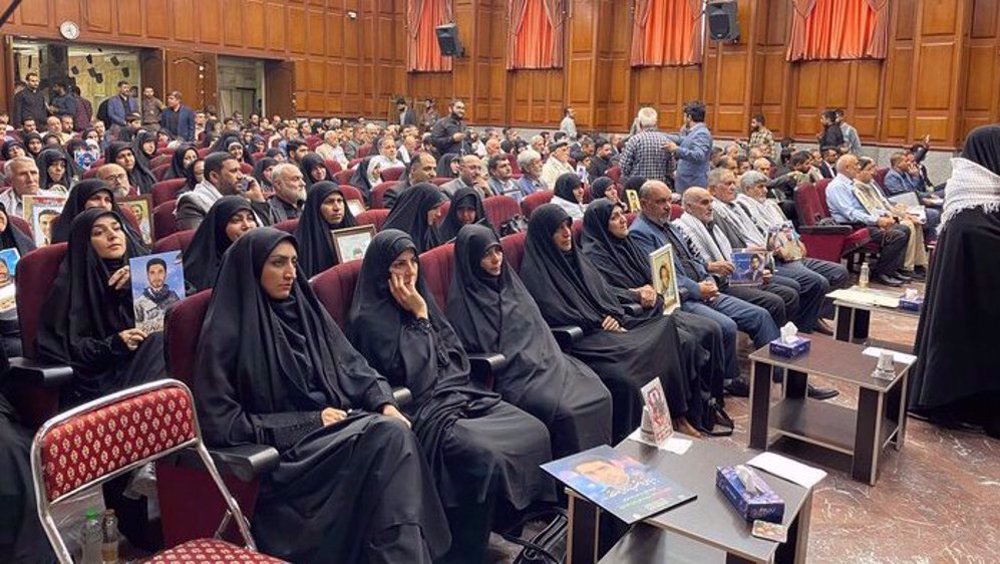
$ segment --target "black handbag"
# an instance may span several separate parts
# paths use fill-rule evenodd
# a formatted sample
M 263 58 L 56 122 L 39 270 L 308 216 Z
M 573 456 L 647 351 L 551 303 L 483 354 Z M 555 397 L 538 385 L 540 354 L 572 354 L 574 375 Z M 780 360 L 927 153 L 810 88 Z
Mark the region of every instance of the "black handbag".
M 522 518 L 519 522 L 501 535 L 505 540 L 523 547 L 519 555 L 514 559 L 513 564 L 564 564 L 566 556 L 567 548 L 568 516 L 566 510 L 559 508 L 553 508 L 530 513 Z M 547 525 L 531 539 L 523 539 L 512 532 L 524 529 L 523 525 L 529 522 L 541 520 L 547 521 Z

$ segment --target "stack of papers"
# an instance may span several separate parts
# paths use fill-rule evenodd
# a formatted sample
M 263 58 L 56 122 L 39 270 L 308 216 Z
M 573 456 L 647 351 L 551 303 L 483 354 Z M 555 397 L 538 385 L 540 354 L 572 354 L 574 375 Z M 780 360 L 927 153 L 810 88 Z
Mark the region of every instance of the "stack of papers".
M 827 476 L 826 472 L 817 468 L 803 464 L 783 456 L 770 452 L 763 452 L 745 463 L 807 488 L 811 488 Z
M 899 308 L 899 296 L 895 297 L 869 290 L 857 289 L 857 286 L 850 289 L 841 289 L 831 292 L 828 296 L 835 300 L 840 300 L 861 305 L 876 306 L 890 308 Z

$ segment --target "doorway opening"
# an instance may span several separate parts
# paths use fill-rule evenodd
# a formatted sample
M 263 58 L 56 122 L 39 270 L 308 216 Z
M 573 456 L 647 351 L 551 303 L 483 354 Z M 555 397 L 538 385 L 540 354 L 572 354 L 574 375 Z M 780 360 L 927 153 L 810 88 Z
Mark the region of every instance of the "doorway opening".
M 217 63 L 218 83 L 218 103 L 219 117 L 229 117 L 239 112 L 245 121 L 252 114 L 260 114 L 264 104 L 264 63 L 260 60 L 220 56 Z

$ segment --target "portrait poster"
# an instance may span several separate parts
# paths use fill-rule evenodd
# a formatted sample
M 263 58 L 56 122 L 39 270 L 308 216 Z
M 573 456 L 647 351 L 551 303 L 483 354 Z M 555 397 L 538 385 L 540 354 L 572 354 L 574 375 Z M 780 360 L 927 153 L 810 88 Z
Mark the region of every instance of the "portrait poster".
M 67 197 L 63 195 L 51 196 L 41 196 L 27 195 L 22 197 L 23 207 L 23 218 L 31 225 L 33 217 L 33 209 L 36 204 L 41 204 L 53 207 L 57 206 L 61 213 Z
M 672 245 L 668 244 L 649 254 L 654 290 L 663 298 L 663 315 L 669 315 L 680 306 L 680 301 L 675 270 L 674 266 Z
M 179 250 L 161 253 L 129 259 L 130 276 L 136 327 L 148 334 L 162 331 L 166 312 L 168 308 L 185 297 L 185 286 L 183 268 Z
M 16 248 L 0 249 L 0 312 L 6 312 L 16 308 L 16 286 L 15 282 L 16 270 L 16 266 L 20 258 L 19 252 Z
M 696 494 L 651 468 L 626 455 L 619 453 L 609 446 L 603 445 L 542 465 L 542 469 L 571 488 L 579 494 L 625 522 L 631 524 L 696 498 Z
M 134 196 L 117 199 L 119 208 L 130 210 L 135 217 L 138 223 L 140 232 L 143 242 L 147 245 L 152 245 L 153 241 L 153 237 L 152 198 L 150 194 Z
M 375 236 L 375 227 L 372 225 L 361 226 L 332 230 L 331 235 L 334 248 L 339 263 L 363 259 L 368 247 Z
M 33 204 L 31 210 L 32 217 L 30 221 L 34 240 L 36 247 L 43 247 L 51 244 L 52 230 L 55 221 L 61 213 L 63 208 L 63 202 L 55 203 L 50 203 L 40 202 L 36 200 Z
M 628 202 L 628 206 L 632 213 L 640 213 L 640 201 L 637 190 L 630 189 L 625 191 Z
M 641 391 L 645 405 L 649 412 L 654 441 L 658 444 L 664 444 L 673 432 L 672 419 L 666 400 L 662 384 L 659 378 L 655 378 L 642 387 Z
M 350 199 L 346 200 L 347 207 L 355 218 L 366 210 L 364 204 L 361 200 L 355 199 Z
M 729 280 L 731 285 L 742 286 L 758 286 L 763 284 L 765 271 L 769 263 L 769 252 L 763 251 L 740 249 L 742 250 L 734 250 L 732 254 L 732 261 L 735 269 Z
M 775 252 L 780 251 L 786 261 L 794 261 L 801 260 L 803 257 L 799 243 L 799 236 L 795 230 L 792 222 L 786 221 L 780 226 L 770 227 L 768 237 L 768 249 Z

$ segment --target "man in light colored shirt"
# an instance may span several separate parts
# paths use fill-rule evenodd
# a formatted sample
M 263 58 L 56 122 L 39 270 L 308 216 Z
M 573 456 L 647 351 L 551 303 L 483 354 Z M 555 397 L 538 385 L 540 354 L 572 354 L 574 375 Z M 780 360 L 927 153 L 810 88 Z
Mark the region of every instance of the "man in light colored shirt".
M 516 182 L 522 193 L 522 196 L 526 196 L 537 191 L 551 189 L 540 177 L 543 166 L 541 155 L 536 151 L 532 149 L 526 149 L 519 154 L 517 160 L 518 166 L 522 174 L 521 178 Z
M 564 139 L 549 144 L 549 150 L 550 154 L 543 167 L 540 180 L 550 187 L 554 187 L 556 181 L 562 174 L 569 173 L 576 173 L 575 168 L 569 164 L 569 143 Z
M 7 161 L 4 166 L 4 175 L 12 187 L 0 194 L 0 201 L 4 206 L 8 215 L 13 215 L 19 217 L 24 217 L 23 197 L 27 195 L 38 196 L 59 196 L 60 194 L 46 190 L 40 190 L 39 170 L 34 159 L 25 156 L 21 156 Z M 31 218 L 24 218 L 30 222 Z
M 564 111 L 564 117 L 561 122 L 560 126 L 560 130 L 563 131 L 570 140 L 576 140 L 578 136 L 577 128 L 575 122 L 575 110 L 571 107 L 566 107 Z
M 340 134 L 337 130 L 331 129 L 324 134 L 324 142 L 316 147 L 315 152 L 321 156 L 325 160 L 330 160 L 338 162 L 342 169 L 346 169 L 349 163 L 343 150 L 340 146 L 339 141 Z
M 880 243 L 880 258 L 871 269 L 872 278 L 882 284 L 895 287 L 902 286 L 904 279 L 898 277 L 903 265 L 910 232 L 886 211 L 875 214 L 868 211 L 857 198 L 854 192 L 854 180 L 860 170 L 858 158 L 852 154 L 847 154 L 840 157 L 837 162 L 837 175 L 826 188 L 826 199 L 832 217 L 836 223 L 867 226 L 872 241 Z

